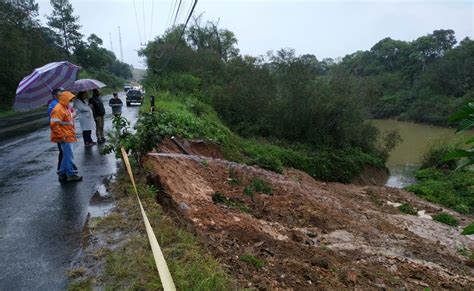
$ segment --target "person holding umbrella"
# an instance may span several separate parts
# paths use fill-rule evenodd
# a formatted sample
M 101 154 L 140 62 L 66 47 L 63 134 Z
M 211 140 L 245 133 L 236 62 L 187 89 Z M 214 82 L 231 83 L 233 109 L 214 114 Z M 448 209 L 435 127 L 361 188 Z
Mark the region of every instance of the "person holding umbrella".
M 93 97 L 89 101 L 89 105 L 91 105 L 92 110 L 93 114 L 96 124 L 96 129 L 97 141 L 100 143 L 105 142 L 104 132 L 103 129 L 104 125 L 104 121 L 105 109 L 99 95 L 100 95 L 98 89 L 106 86 L 105 84 L 97 80 L 93 79 L 82 79 L 74 81 L 73 90 L 76 92 L 80 92 L 84 91 L 93 90 Z
M 92 139 L 91 135 L 93 124 L 93 113 L 91 107 L 87 103 L 88 96 L 86 91 L 82 91 L 78 93 L 77 98 L 74 102 L 74 107 L 77 111 L 77 116 L 78 116 L 82 132 L 83 132 L 83 137 L 84 143 L 86 147 L 92 146 L 96 144 Z
M 58 175 L 60 181 L 74 182 L 82 180 L 82 176 L 77 175 L 76 171 L 74 168 L 72 143 L 77 142 L 73 116 L 68 107 L 69 103 L 74 99 L 74 95 L 71 92 L 65 91 L 60 92 L 62 93 L 58 93 L 58 104 L 53 109 L 51 113 L 50 123 L 51 131 L 51 142 L 59 143 L 63 154 Z

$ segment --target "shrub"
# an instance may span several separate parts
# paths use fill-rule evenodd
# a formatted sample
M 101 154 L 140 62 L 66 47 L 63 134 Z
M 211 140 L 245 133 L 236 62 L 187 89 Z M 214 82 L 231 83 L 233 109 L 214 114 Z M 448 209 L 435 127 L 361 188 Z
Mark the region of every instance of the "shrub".
M 398 207 L 398 208 L 400 211 L 406 214 L 413 215 L 417 215 L 417 211 L 411 204 L 405 203 Z
M 250 212 L 250 210 L 247 205 L 246 205 L 242 202 L 231 198 L 225 197 L 222 193 L 218 192 L 215 192 L 212 197 L 212 201 L 215 203 L 223 204 L 230 208 L 236 209 L 240 210 L 244 212 Z
M 425 168 L 418 171 L 417 171 L 415 175 L 416 179 L 421 180 L 425 180 L 432 179 L 437 180 L 441 179 L 446 175 L 441 170 L 436 168 L 431 167 L 429 168 Z
M 470 224 L 464 228 L 461 234 L 464 235 L 469 235 L 474 234 L 474 222 Z
M 244 189 L 244 194 L 252 197 L 254 192 L 258 192 L 263 193 L 268 195 L 272 195 L 272 189 L 264 180 L 257 178 L 256 178 L 251 181 L 250 185 L 246 186 Z
M 440 144 L 435 144 L 431 145 L 428 151 L 423 155 L 421 163 L 421 169 L 430 168 L 435 168 L 440 169 L 442 168 L 447 169 L 451 169 L 451 170 L 456 168 L 456 161 L 452 160 L 448 161 L 444 161 L 444 157 L 445 157 L 447 153 L 451 152 L 454 148 L 454 146 L 443 143 L 438 143 Z
M 448 225 L 453 226 L 458 226 L 459 224 L 458 220 L 451 215 L 446 213 L 441 213 L 434 216 L 433 215 L 433 220 L 435 220 Z
M 257 179 L 253 179 L 250 186 L 257 192 L 259 192 L 270 195 L 272 194 L 272 189 L 264 180 L 256 178 Z
M 437 203 L 453 209 L 461 213 L 470 214 L 474 213 L 474 173 L 467 171 L 457 171 L 441 170 L 433 168 L 428 168 L 420 170 L 416 173 L 417 183 L 409 186 L 406 189 L 413 192 L 417 195 L 431 202 Z
M 248 254 L 243 254 L 245 255 L 241 255 L 239 259 L 242 261 L 243 261 L 254 266 L 255 268 L 260 269 L 265 266 L 265 262 L 252 255 Z

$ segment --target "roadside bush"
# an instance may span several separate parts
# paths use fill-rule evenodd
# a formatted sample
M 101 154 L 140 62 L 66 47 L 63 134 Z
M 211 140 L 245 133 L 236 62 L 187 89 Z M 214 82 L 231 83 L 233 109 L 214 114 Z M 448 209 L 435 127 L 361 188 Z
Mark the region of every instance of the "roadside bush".
M 451 215 L 446 213 L 441 213 L 433 216 L 433 220 L 452 226 L 456 226 L 460 224 L 459 223 L 458 220 Z

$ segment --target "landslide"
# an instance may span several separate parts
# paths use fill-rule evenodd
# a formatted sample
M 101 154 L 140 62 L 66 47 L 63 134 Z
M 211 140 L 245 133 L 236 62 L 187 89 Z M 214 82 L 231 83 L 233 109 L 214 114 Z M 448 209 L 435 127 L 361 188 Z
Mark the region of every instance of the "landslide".
M 383 187 L 320 182 L 303 172 L 290 168 L 279 174 L 255 167 L 222 160 L 216 145 L 205 146 L 203 142 L 182 141 L 189 155 L 185 154 L 168 139 L 161 146 L 158 152 L 150 153 L 144 163 L 151 172 L 150 181 L 161 189 L 158 199 L 178 220 L 201 239 L 216 258 L 222 262 L 232 276 L 238 279 L 240 286 L 261 289 L 292 288 L 296 290 L 305 289 L 340 289 L 344 288 L 373 289 L 474 289 L 472 261 L 462 253 L 474 249 L 472 237 L 460 235 L 460 230 L 429 219 L 402 213 L 390 203 L 408 203 L 429 215 L 443 211 L 449 213 L 461 221 L 462 226 L 468 224 L 469 218 L 420 199 L 407 191 Z

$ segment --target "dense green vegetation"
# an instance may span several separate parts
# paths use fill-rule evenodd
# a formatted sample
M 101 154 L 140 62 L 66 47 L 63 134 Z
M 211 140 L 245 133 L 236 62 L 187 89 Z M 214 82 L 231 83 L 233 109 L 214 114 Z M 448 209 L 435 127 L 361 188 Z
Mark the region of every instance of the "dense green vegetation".
M 186 92 L 195 94 L 197 98 L 213 105 L 221 117 L 242 135 L 275 136 L 306 141 L 331 137 L 329 141 L 339 142 L 360 143 L 365 139 L 354 140 L 357 135 L 365 136 L 367 129 L 359 126 L 360 110 L 363 117 L 384 118 L 397 118 L 437 124 L 447 124 L 447 117 L 463 104 L 474 97 L 474 42 L 467 38 L 458 43 L 452 30 L 438 30 L 412 41 L 401 41 L 388 38 L 382 39 L 367 51 L 359 51 L 346 56 L 339 62 L 329 59 L 318 60 L 314 55 L 308 54 L 297 56 L 293 49 L 285 49 L 256 57 L 239 55 L 236 36 L 228 30 L 220 29 L 212 21 L 202 25 L 199 17 L 192 26 L 185 31 L 184 39 L 178 39 L 182 27 L 174 28 L 148 45 L 142 52 L 150 68 L 149 83 L 174 92 Z M 317 124 L 325 122 L 324 132 Z M 344 126 L 340 126 L 339 122 L 344 122 Z
M 417 183 L 410 186 L 406 189 L 413 192 L 417 195 L 429 201 L 437 203 L 453 209 L 461 213 L 470 214 L 474 214 L 474 172 L 467 170 L 454 170 L 456 165 L 449 161 L 443 161 L 443 156 L 438 153 L 448 152 L 453 147 L 442 145 L 431 150 L 425 157 L 422 168 L 416 173 Z
M 352 80 L 357 85 L 353 87 L 358 98 L 362 99 L 369 114 L 376 118 L 397 118 L 435 124 L 447 124 L 448 116 L 469 100 L 474 99 L 474 41 L 467 38 L 456 45 L 456 40 L 454 30 L 436 30 L 432 33 L 421 37 L 411 42 L 395 40 L 388 38 L 382 39 L 368 51 L 360 51 L 345 57 L 339 65 L 352 76 Z
M 455 148 L 455 146 L 443 144 L 434 146 L 424 155 L 421 169 L 416 173 L 417 183 L 408 187 L 407 189 L 428 200 L 454 209 L 462 213 L 474 214 L 474 173 L 472 166 L 474 163 L 474 138 L 469 138 L 465 143 L 463 148 Z M 450 120 L 458 122 L 458 133 L 474 127 L 474 102 L 469 102 L 450 117 Z M 433 219 L 452 225 L 457 225 L 457 221 L 455 221 L 446 215 L 440 214 Z M 470 233 L 473 228 L 468 226 L 463 234 Z
M 48 26 L 43 26 L 38 19 L 38 4 L 33 0 L 22 0 L 20 1 L 0 1 L 0 107 L 0 111 L 9 110 L 12 106 L 14 96 L 17 87 L 22 78 L 31 73 L 33 69 L 44 65 L 50 62 L 68 60 L 81 66 L 87 72 L 81 73 L 83 78 L 89 77 L 101 80 L 110 87 L 117 87 L 123 85 L 123 79 L 131 78 L 131 71 L 129 66 L 117 60 L 114 54 L 101 47 L 103 41 L 93 34 L 85 40 L 79 30 L 80 26 L 78 17 L 73 16 L 73 9 L 68 0 L 52 0 L 53 12 L 48 18 Z
M 283 50 L 269 54 L 267 59 L 239 55 L 236 45 L 237 41 L 233 33 L 224 29 L 218 29 L 216 24 L 211 21 L 202 26 L 199 18 L 186 30 L 183 39 L 178 38 L 183 27 L 175 27 L 149 45 L 140 53 L 148 59 L 147 92 L 155 92 L 161 101 L 169 100 L 156 106 L 161 109 L 151 117 L 142 116 L 140 124 L 145 124 L 145 118 L 156 119 L 149 128 L 162 128 L 162 134 L 174 133 L 186 137 L 210 138 L 221 142 L 224 146 L 226 157 L 232 160 L 254 164 L 281 173 L 284 167 L 292 167 L 306 171 L 314 177 L 325 180 L 348 182 L 361 171 L 366 164 L 383 167 L 388 151 L 395 145 L 396 133 L 386 134 L 381 144 L 377 142 L 379 134 L 375 128 L 364 121 L 363 104 L 353 92 L 350 77 L 344 69 L 334 67 L 321 74 L 314 69 L 314 59 L 308 56 L 296 56 L 293 50 Z M 226 126 L 220 124 L 219 119 L 223 120 Z
M 301 144 L 290 144 L 276 141 L 272 144 L 267 140 L 260 138 L 252 138 L 246 139 L 237 135 L 224 125 L 212 107 L 197 100 L 184 96 L 177 96 L 168 92 L 158 92 L 151 90 L 146 91 L 157 96 L 156 113 L 148 113 L 150 109 L 149 99 L 146 99 L 136 126 L 136 133 L 132 134 L 125 121 L 119 119 L 113 120 L 118 128 L 122 128 L 121 135 L 116 131 L 111 134 L 109 140 L 113 142 L 104 147 L 104 153 L 118 150 L 120 146 L 124 146 L 131 151 L 138 162 L 165 137 L 177 136 L 210 140 L 221 144 L 225 158 L 236 162 L 250 164 L 281 173 L 284 167 L 292 167 L 305 171 L 314 177 L 322 180 L 348 182 L 361 171 L 365 164 L 369 164 L 379 167 L 383 167 L 383 159 L 366 153 L 359 149 L 315 148 Z M 252 185 L 261 190 L 262 185 Z

